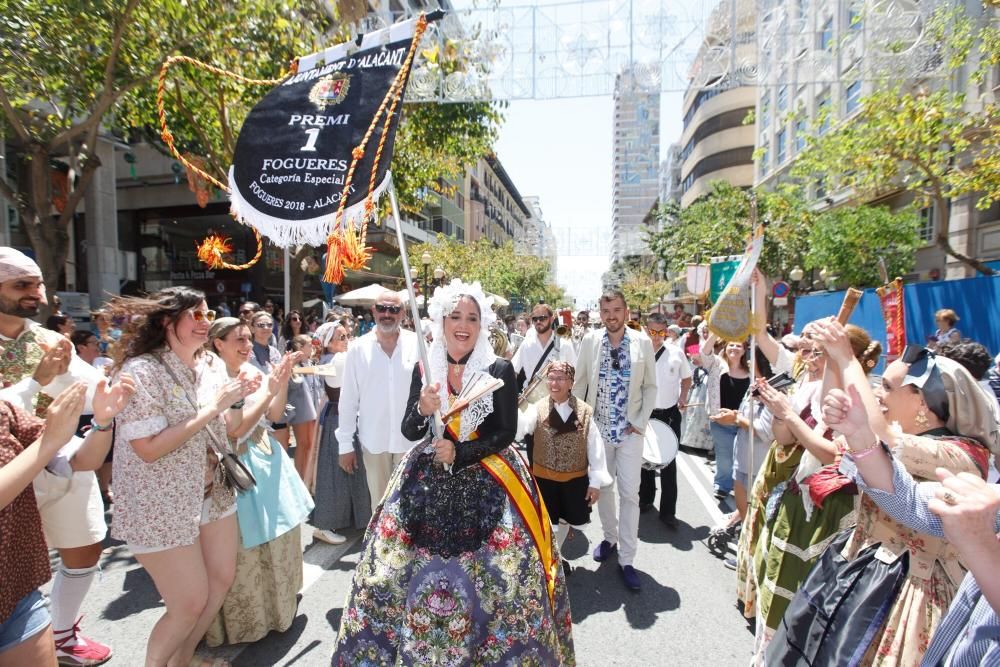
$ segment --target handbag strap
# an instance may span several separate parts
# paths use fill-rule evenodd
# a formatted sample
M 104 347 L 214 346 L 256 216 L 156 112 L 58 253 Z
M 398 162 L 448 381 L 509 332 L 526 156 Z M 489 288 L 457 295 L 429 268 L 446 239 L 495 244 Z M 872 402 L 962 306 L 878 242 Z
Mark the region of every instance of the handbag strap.
M 198 404 L 185 388 L 179 377 L 168 364 L 161 353 L 154 353 L 161 365 L 167 372 L 178 386 L 180 386 L 185 397 L 197 413 L 199 409 Z M 221 459 L 228 451 L 228 447 L 219 444 L 217 436 L 206 426 L 205 431 L 209 436 L 213 450 Z

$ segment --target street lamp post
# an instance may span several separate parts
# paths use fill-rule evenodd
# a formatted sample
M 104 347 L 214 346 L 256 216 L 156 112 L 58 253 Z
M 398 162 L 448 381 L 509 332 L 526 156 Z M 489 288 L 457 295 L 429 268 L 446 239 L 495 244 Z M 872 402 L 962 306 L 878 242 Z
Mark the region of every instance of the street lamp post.
M 429 289 L 428 277 L 429 267 L 432 259 L 430 253 L 425 251 L 422 255 L 421 260 L 423 267 L 423 278 L 422 283 L 423 287 L 422 312 L 424 317 L 428 317 L 427 305 L 427 301 Z

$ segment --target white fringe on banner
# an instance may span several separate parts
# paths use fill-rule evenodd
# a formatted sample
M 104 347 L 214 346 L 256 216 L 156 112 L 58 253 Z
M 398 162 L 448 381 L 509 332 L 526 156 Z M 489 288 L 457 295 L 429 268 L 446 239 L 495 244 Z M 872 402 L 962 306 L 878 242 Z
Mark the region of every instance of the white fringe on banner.
M 259 211 L 243 198 L 234 180 L 234 168 L 230 167 L 228 180 L 230 192 L 231 211 L 238 221 L 256 228 L 265 237 L 276 246 L 284 248 L 299 245 L 324 246 L 333 230 L 337 217 L 336 212 L 318 217 L 304 220 L 291 220 L 275 217 Z M 391 171 L 387 170 L 386 174 L 381 183 L 373 190 L 371 197 L 375 206 L 376 215 L 368 216 L 365 212 L 365 199 L 343 210 L 341 221 L 341 229 L 345 229 L 349 223 L 354 223 L 356 228 L 372 219 L 378 222 L 377 216 L 378 204 L 391 181 Z

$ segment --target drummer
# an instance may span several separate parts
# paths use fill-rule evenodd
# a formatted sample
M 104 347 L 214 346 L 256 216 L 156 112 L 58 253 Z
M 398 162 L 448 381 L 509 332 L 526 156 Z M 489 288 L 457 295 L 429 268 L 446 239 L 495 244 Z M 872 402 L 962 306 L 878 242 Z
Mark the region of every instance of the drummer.
M 592 421 L 593 412 L 591 407 L 571 394 L 576 371 L 568 361 L 555 361 L 549 365 L 546 377 L 549 395 L 534 403 L 519 415 L 518 434 L 534 434 L 534 458 L 530 466 L 549 514 L 560 550 L 571 526 L 580 529 L 590 521 L 591 508 L 600 496 L 600 488 L 611 484 L 612 480 L 606 469 L 603 441 L 596 426 Z M 570 573 L 569 565 L 564 559 L 563 564 L 566 576 Z
M 684 352 L 680 347 L 670 344 L 665 344 L 670 328 L 664 315 L 654 311 L 647 317 L 646 330 L 651 340 L 654 352 L 657 388 L 657 396 L 651 418 L 665 423 L 680 440 L 682 412 L 685 408 L 692 383 L 693 372 Z M 675 459 L 659 471 L 660 489 L 659 519 L 670 528 L 676 528 L 677 474 Z M 656 490 L 656 471 L 642 469 L 639 493 L 640 512 L 647 512 L 653 509 Z

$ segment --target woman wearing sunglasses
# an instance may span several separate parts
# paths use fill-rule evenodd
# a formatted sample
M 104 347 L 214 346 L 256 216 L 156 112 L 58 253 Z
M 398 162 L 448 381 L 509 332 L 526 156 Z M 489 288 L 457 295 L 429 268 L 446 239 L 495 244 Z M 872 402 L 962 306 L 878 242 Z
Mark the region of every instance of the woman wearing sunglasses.
M 281 335 L 278 340 L 278 347 L 279 351 L 286 353 L 290 351 L 291 342 L 295 336 L 297 336 L 308 332 L 302 314 L 297 310 L 291 310 L 285 320 L 281 330 Z
M 319 364 L 332 364 L 336 372 L 335 376 L 325 376 L 323 386 L 328 401 L 320 419 L 321 433 L 316 466 L 315 498 L 316 506 L 313 514 L 314 538 L 330 544 L 342 544 L 347 538 L 336 531 L 348 528 L 364 529 L 371 516 L 371 502 L 360 442 L 355 437 L 354 448 L 358 469 L 354 474 L 347 473 L 339 466 L 339 447 L 336 436 L 336 430 L 339 424 L 338 404 L 344 377 L 346 354 L 350 337 L 347 325 L 342 322 L 327 322 L 317 329 L 316 335 L 324 352 Z
M 189 665 L 196 647 L 221 605 L 234 577 L 238 542 L 235 497 L 222 472 L 217 452 L 227 441 L 227 435 L 242 423 L 244 399 L 258 388 L 261 380 L 243 375 L 218 381 L 212 375 L 220 370 L 206 363 L 203 351 L 215 313 L 207 309 L 203 292 L 186 287 L 170 287 L 146 297 L 115 298 L 110 307 L 131 324 L 119 343 L 115 375 L 129 374 L 135 381 L 135 396 L 117 419 L 114 465 L 115 515 L 111 535 L 126 542 L 141 565 L 147 570 L 167 608 L 152 630 L 147 643 L 146 666 Z
M 823 664 L 915 665 L 921 663 L 929 643 L 952 602 L 966 572 L 957 550 L 942 537 L 933 537 L 895 519 L 868 494 L 862 492 L 855 528 L 832 544 L 803 583 L 767 653 L 768 664 Z M 990 400 L 967 371 L 955 362 L 920 347 L 907 347 L 902 358 L 887 366 L 879 387 L 873 391 L 866 381 L 864 367 L 843 352 L 846 328 L 833 321 L 819 324 L 815 336 L 839 370 L 840 385 L 850 389 L 852 402 L 863 402 L 867 416 L 867 429 L 840 424 L 845 437 L 836 441 L 848 449 L 841 471 L 858 482 L 857 468 L 868 469 L 868 458 L 891 458 L 916 480 L 933 480 L 940 468 L 953 475 L 964 473 L 986 478 L 991 450 L 997 450 L 998 426 Z M 865 472 L 865 481 L 879 489 L 887 486 Z M 880 504 L 893 501 L 888 494 L 874 495 Z M 809 640 L 822 635 L 821 644 Z

